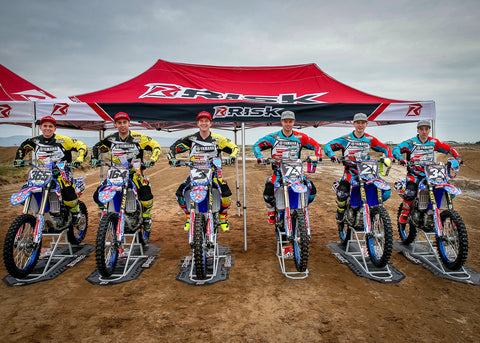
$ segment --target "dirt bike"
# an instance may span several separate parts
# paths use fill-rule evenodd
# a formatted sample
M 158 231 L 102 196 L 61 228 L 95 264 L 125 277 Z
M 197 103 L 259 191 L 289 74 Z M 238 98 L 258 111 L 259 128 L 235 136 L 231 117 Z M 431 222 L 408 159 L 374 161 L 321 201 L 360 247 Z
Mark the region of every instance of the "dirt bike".
M 120 256 L 123 253 L 124 233 L 138 234 L 138 239 L 143 246 L 148 244 L 150 232 L 144 229 L 142 213 L 143 213 L 143 207 L 138 197 L 137 188 L 133 181 L 134 173 L 141 173 L 145 166 L 140 159 L 128 159 L 130 143 L 123 146 L 117 144 L 115 153 L 112 153 L 112 159 L 111 163 L 100 161 L 99 165 L 107 165 L 108 167 L 106 178 L 99 190 L 98 195 L 98 200 L 104 205 L 97 233 L 96 242 L 96 263 L 98 272 L 104 277 L 110 277 L 113 273 L 115 267 Z M 121 163 L 114 162 L 114 158 Z
M 193 258 L 191 275 L 191 279 L 204 280 L 216 274 L 219 260 L 219 251 L 217 241 L 217 236 L 220 226 L 219 212 L 221 205 L 221 188 L 213 179 L 222 177 L 222 171 L 221 166 L 227 164 L 220 159 L 222 158 L 198 156 L 193 156 L 192 161 L 178 160 L 176 166 L 185 166 L 190 167 L 189 184 L 184 190 L 184 196 L 188 211 L 190 212 L 190 224 L 188 236 Z M 211 265 L 212 273 L 207 270 Z
M 455 178 L 459 170 L 459 163 L 454 159 L 449 158 L 447 163 L 427 161 L 419 161 L 409 162 L 409 167 L 421 167 L 425 173 L 425 177 L 419 182 L 417 194 L 411 206 L 411 210 L 405 224 L 398 223 L 398 230 L 402 243 L 408 245 L 416 239 L 418 229 L 428 232 L 435 232 L 438 253 L 444 266 L 451 270 L 459 270 L 466 261 L 468 253 L 468 239 L 466 227 L 461 217 L 453 208 L 453 197 L 462 194 L 460 189 L 448 183 L 449 179 Z M 395 190 L 403 200 L 406 184 L 406 178 L 395 182 Z M 399 206 L 397 219 L 399 218 L 403 207 L 403 203 Z
M 364 232 L 366 246 L 370 259 L 374 266 L 381 268 L 385 266 L 389 261 L 392 252 L 393 242 L 393 236 L 391 220 L 387 211 L 383 205 L 383 192 L 391 190 L 389 184 L 380 178 L 380 173 L 387 176 L 391 166 L 389 162 L 386 171 L 382 171 L 386 165 L 383 158 L 379 160 L 368 160 L 356 159 L 352 161 L 343 159 L 341 160 L 343 164 L 355 164 L 358 174 L 350 182 L 351 186 L 350 195 L 347 202 L 343 219 L 338 224 L 338 229 L 341 243 L 346 246 L 351 237 L 353 230 Z M 333 184 L 333 189 L 336 193 L 339 185 L 339 180 Z
M 56 161 L 53 155 L 47 152 L 39 155 L 33 163 L 25 162 L 20 166 L 32 166 L 28 174 L 27 183 L 17 192 L 12 195 L 10 201 L 12 205 L 24 204 L 22 214 L 15 219 L 8 230 L 5 240 L 3 254 L 5 267 L 11 276 L 20 279 L 25 278 L 32 272 L 38 261 L 42 248 L 42 233 L 61 233 L 66 229 L 68 241 L 74 245 L 80 244 L 86 236 L 88 224 L 88 215 L 86 205 L 79 200 L 80 221 L 74 224 L 72 214 L 68 208 L 63 204 L 60 184 L 56 177 L 61 176 L 63 182 L 72 182 L 78 197 L 82 195 L 85 189 L 84 177 L 72 179 L 71 164 L 64 161 Z
M 282 240 L 282 234 L 292 245 L 292 251 L 295 267 L 298 272 L 303 273 L 307 271 L 309 255 L 309 246 L 311 234 L 309 218 L 308 203 L 310 192 L 308 185 L 308 181 L 305 177 L 303 163 L 306 162 L 310 165 L 313 161 L 310 157 L 302 161 L 296 156 L 290 156 L 284 154 L 281 158 L 269 158 L 265 160 L 265 164 L 273 164 L 274 168 L 279 174 L 279 180 L 274 184 L 275 204 L 275 224 L 277 235 L 277 240 Z M 315 169 L 309 168 L 308 172 L 315 172 Z

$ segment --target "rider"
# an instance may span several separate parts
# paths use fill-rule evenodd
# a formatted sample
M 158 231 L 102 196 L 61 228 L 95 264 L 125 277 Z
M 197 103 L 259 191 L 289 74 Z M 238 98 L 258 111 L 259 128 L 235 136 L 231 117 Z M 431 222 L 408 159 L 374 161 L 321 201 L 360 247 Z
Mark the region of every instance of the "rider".
M 447 154 L 451 154 L 460 163 L 462 163 L 462 159 L 457 151 L 449 145 L 429 136 L 431 125 L 430 121 L 426 120 L 420 120 L 417 125 L 417 136 L 416 136 L 401 143 L 394 148 L 393 153 L 394 157 L 399 160 L 400 165 L 406 165 L 408 161 L 416 161 L 423 160 L 434 161 L 434 151 L 438 151 Z M 406 223 L 411 209 L 411 205 L 417 193 L 418 185 L 421 180 L 426 176 L 422 167 L 417 165 L 407 166 L 407 180 L 403 203 L 402 211 L 398 220 L 402 224 Z M 402 156 L 405 152 L 406 160 Z
M 359 173 L 354 162 L 357 158 L 364 159 L 370 159 L 369 149 L 371 148 L 376 151 L 384 153 L 389 158 L 393 159 L 392 151 L 388 146 L 381 142 L 376 138 L 364 132 L 368 123 L 366 114 L 362 113 L 355 113 L 353 120 L 354 131 L 346 135 L 333 140 L 326 144 L 324 150 L 327 156 L 334 162 L 340 163 L 340 161 L 333 151 L 342 150 L 345 161 L 345 166 L 344 173 L 337 189 L 337 209 L 336 220 L 340 222 L 343 220 L 346 203 L 346 201 L 350 195 L 350 181 Z M 384 202 L 389 198 L 391 191 L 386 191 L 383 195 Z
M 210 129 L 212 125 L 212 117 L 210 113 L 203 111 L 197 115 L 197 124 L 199 132 L 181 138 L 171 145 L 167 157 L 171 166 L 177 166 L 176 154 L 190 150 L 190 158 L 199 153 L 213 157 L 218 157 L 222 151 L 230 155 L 227 164 L 234 163 L 239 151 L 237 145 L 225 137 L 211 132 Z M 213 180 L 220 186 L 222 195 L 221 202 L 221 206 L 219 214 L 221 228 L 224 232 L 229 230 L 229 225 L 227 215 L 231 202 L 231 197 L 232 193 L 225 180 L 221 176 Z M 190 226 L 190 213 L 187 211 L 186 204 L 183 194 L 185 188 L 190 182 L 189 176 L 179 187 L 176 192 L 177 201 L 180 207 L 186 213 L 186 220 L 184 230 L 188 231 Z
M 288 150 L 293 151 L 299 159 L 302 147 L 315 151 L 316 161 L 321 161 L 322 155 L 320 144 L 306 134 L 292 130 L 295 123 L 295 113 L 291 111 L 283 111 L 281 115 L 281 120 L 282 130 L 270 134 L 259 139 L 252 147 L 254 153 L 258 164 L 264 164 L 265 160 L 261 152 L 267 149 L 271 149 L 271 156 L 274 158 L 281 158 L 283 151 Z M 275 224 L 275 213 L 274 208 L 275 204 L 274 185 L 280 175 L 278 169 L 278 163 L 272 164 L 273 174 L 267 179 L 263 195 L 268 213 L 268 220 L 270 224 Z M 316 195 L 316 189 L 313 183 L 307 179 L 308 188 L 310 189 L 309 204 L 313 201 Z
M 110 150 L 113 151 L 118 144 L 129 143 L 133 144 L 138 151 L 137 155 L 133 158 L 139 158 L 143 161 L 143 156 L 144 150 L 151 151 L 151 155 L 150 160 L 145 163 L 145 168 L 153 167 L 158 158 L 161 153 L 161 147 L 155 140 L 150 137 L 138 132 L 130 131 L 130 118 L 128 114 L 123 112 L 118 112 L 114 118 L 114 124 L 118 131 L 111 134 L 95 144 L 92 149 L 92 155 L 91 166 L 94 167 L 98 164 L 99 153 L 104 153 Z M 151 215 L 151 211 L 153 204 L 153 196 L 148 179 L 141 174 L 135 173 L 133 179 L 138 191 L 138 197 L 143 206 L 143 213 L 142 213 L 144 228 L 146 231 L 150 231 L 152 226 Z M 102 209 L 104 205 L 98 200 L 98 194 L 99 190 L 102 185 L 100 185 L 94 193 L 93 198 L 97 205 Z
M 64 160 L 68 163 L 72 162 L 72 151 L 78 152 L 76 160 L 73 163 L 73 168 L 78 168 L 84 160 L 87 155 L 87 148 L 85 144 L 78 140 L 70 138 L 66 136 L 55 134 L 56 128 L 56 120 L 51 116 L 45 116 L 40 121 L 40 128 L 42 135 L 25 140 L 18 149 L 15 157 L 14 166 L 18 167 L 22 166 L 26 155 L 31 151 L 35 154 L 35 158 L 38 158 L 42 151 L 50 151 L 55 150 L 55 156 L 58 157 L 58 161 Z M 61 175 L 55 176 L 61 188 L 62 199 L 64 204 L 72 213 L 74 223 L 79 223 L 80 217 L 78 198 L 73 183 L 73 179 L 66 181 L 62 179 Z

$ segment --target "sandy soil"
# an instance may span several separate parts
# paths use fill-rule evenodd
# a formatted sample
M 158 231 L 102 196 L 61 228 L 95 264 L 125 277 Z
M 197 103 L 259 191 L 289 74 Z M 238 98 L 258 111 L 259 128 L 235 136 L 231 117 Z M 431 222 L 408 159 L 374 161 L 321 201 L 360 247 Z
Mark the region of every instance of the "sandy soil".
M 184 217 L 177 207 L 174 192 L 189 170 L 185 168 L 169 168 L 164 158 L 149 171 L 155 199 L 153 214 L 154 227 L 151 242 L 161 248 L 157 262 L 136 280 L 113 286 L 94 286 L 84 279 L 95 270 L 94 252 L 83 262 L 53 280 L 23 287 L 9 287 L 0 282 L 0 342 L 158 342 L 162 340 L 169 342 L 350 342 L 478 342 L 480 335 L 480 287 L 442 279 L 420 266 L 408 261 L 395 250 L 390 261 L 407 277 L 398 284 L 384 284 L 358 277 L 346 266 L 338 263 L 325 244 L 338 240 L 334 215 L 336 207 L 331 183 L 342 174 L 341 166 L 325 162 L 311 178 L 317 186 L 318 194 L 310 209 L 312 233 L 308 278 L 303 280 L 289 280 L 282 274 L 275 254 L 276 242 L 273 226 L 268 225 L 262 198 L 263 184 L 270 172 L 269 167 L 257 166 L 253 161 L 247 163 L 247 251 L 244 250 L 243 217 L 239 217 L 236 206 L 230 210 L 231 232 L 219 234 L 219 243 L 231 248 L 235 263 L 228 280 L 208 286 L 191 286 L 176 280 L 180 260 L 189 253 L 186 233 L 182 229 Z M 466 164 L 456 181 L 467 193 L 456 199 L 456 207 L 466 223 L 469 235 L 469 256 L 466 265 L 480 273 L 480 199 L 478 195 L 480 180 L 480 154 L 476 148 L 461 148 Z M 82 198 L 91 212 L 86 243 L 94 244 L 99 215 L 92 199 L 93 192 L 99 181 L 99 172 L 86 169 L 76 175 L 87 174 L 87 190 Z M 9 205 L 9 196 L 19 188 L 19 184 L 0 186 L 0 219 L 4 224 L 0 229 L 2 241 L 11 222 L 19 214 L 20 208 Z M 401 200 L 395 193 L 385 205 L 393 218 Z M 391 183 L 406 172 L 396 164 L 387 180 Z M 235 188 L 234 168 L 226 167 L 224 171 L 231 188 Z M 12 158 L 7 148 L 0 151 L 2 159 Z M 8 274 L 1 262 L 0 277 Z M 394 238 L 399 239 L 395 224 Z

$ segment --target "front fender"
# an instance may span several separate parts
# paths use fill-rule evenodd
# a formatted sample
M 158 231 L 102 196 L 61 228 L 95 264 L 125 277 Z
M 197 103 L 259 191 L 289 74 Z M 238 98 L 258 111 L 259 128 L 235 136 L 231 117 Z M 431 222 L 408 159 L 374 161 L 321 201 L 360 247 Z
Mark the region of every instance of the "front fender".
M 200 203 L 201 202 L 205 199 L 208 192 L 208 186 L 198 185 L 192 189 L 190 196 L 192 200 L 196 203 Z
M 386 182 L 380 179 L 375 179 L 374 181 L 373 179 L 373 184 L 378 188 L 382 190 L 386 191 L 391 189 L 390 185 Z
M 296 193 L 303 193 L 307 192 L 308 188 L 307 186 L 302 183 L 297 181 L 290 184 L 291 189 Z
M 99 192 L 98 199 L 101 203 L 105 204 L 109 202 L 114 198 L 115 194 L 120 187 L 121 190 L 121 187 L 113 185 L 109 186 L 107 186 Z
M 33 193 L 37 192 L 42 189 L 42 187 L 34 186 L 30 186 L 28 187 L 22 188 L 21 190 L 15 193 L 11 196 L 10 201 L 12 205 L 17 205 L 25 202 L 26 199 Z

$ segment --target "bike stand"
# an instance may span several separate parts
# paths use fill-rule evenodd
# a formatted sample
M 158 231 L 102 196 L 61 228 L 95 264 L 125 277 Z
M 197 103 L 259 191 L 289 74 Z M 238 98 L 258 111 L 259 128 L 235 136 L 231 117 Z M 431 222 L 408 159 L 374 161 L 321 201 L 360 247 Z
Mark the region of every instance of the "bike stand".
M 309 273 L 308 269 L 305 270 L 305 272 L 291 271 L 286 271 L 286 260 L 294 260 L 294 254 L 293 247 L 290 242 L 286 238 L 285 233 L 276 230 L 277 234 L 277 246 L 276 255 L 278 259 L 282 273 L 288 278 L 293 279 L 303 279 L 307 278 Z
M 144 246 L 140 243 L 139 237 L 140 231 L 138 231 L 134 234 L 124 234 L 124 240 L 121 246 L 117 262 L 112 274 L 110 277 L 103 277 L 96 269 L 91 275 L 86 278 L 87 281 L 97 285 L 109 285 L 121 283 L 135 279 L 146 269 L 150 268 L 158 258 L 158 252 L 162 249 L 151 244 Z
M 3 280 L 8 286 L 19 286 L 31 284 L 52 279 L 56 277 L 68 269 L 76 265 L 82 261 L 94 250 L 94 246 L 89 244 L 73 245 L 68 241 L 66 229 L 59 233 L 42 233 L 42 245 L 47 246 L 50 239 L 49 247 L 41 249 L 38 261 L 31 273 L 25 279 L 18 279 L 8 274 Z
M 350 238 L 345 246 L 338 242 L 332 242 L 326 245 L 330 249 L 334 251 L 332 253 L 340 263 L 347 265 L 356 275 L 383 283 L 397 283 L 403 279 L 405 275 L 392 266 L 390 261 L 386 266 L 380 268 L 373 265 L 370 259 L 365 241 L 365 232 L 362 231 L 350 230 Z
M 180 270 L 176 279 L 191 285 L 209 285 L 221 281 L 226 281 L 229 277 L 229 271 L 233 264 L 233 256 L 229 255 L 231 251 L 228 247 L 217 244 L 215 248 L 207 251 L 207 275 L 206 279 L 197 279 L 195 275 L 193 259 L 193 255 L 191 255 L 184 257 L 179 265 Z
M 394 248 L 400 251 L 407 259 L 413 263 L 421 265 L 437 276 L 454 281 L 478 285 L 480 284 L 480 274 L 469 268 L 464 266 L 456 271 L 446 268 L 441 261 L 436 248 L 436 238 L 434 232 L 426 232 L 420 229 L 418 229 L 416 241 L 407 246 L 398 241 L 394 242 Z

